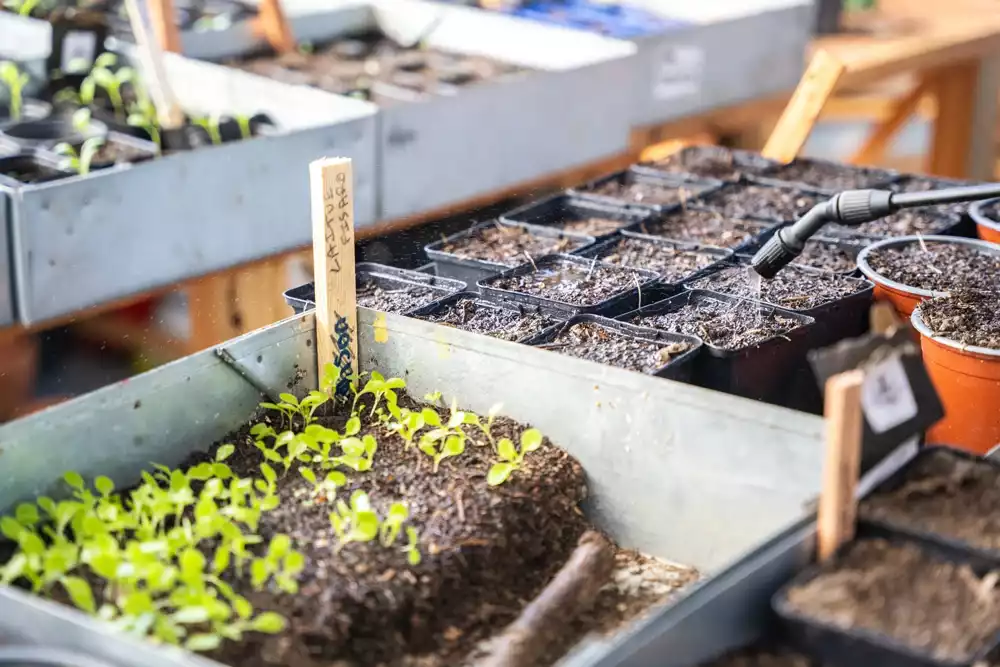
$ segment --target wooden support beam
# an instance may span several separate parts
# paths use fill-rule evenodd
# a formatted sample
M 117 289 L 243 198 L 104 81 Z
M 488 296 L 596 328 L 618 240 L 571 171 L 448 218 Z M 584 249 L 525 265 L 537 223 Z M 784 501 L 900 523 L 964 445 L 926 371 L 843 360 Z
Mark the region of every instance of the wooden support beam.
M 258 14 L 253 24 L 253 28 L 255 32 L 266 39 L 276 53 L 290 53 L 296 51 L 296 42 L 288 21 L 279 0 L 260 0 Z
M 935 122 L 927 171 L 932 174 L 945 177 L 962 178 L 968 175 L 967 164 L 973 141 L 973 129 L 979 71 L 979 61 L 967 61 L 928 73 L 930 93 L 935 96 L 938 113 Z M 993 137 L 982 137 L 988 141 Z
M 862 165 L 869 165 L 878 163 L 884 159 L 888 144 L 906 124 L 918 109 L 930 86 L 925 80 L 920 82 L 907 94 L 894 102 L 887 117 L 876 125 L 862 145 L 848 161 L 853 164 Z

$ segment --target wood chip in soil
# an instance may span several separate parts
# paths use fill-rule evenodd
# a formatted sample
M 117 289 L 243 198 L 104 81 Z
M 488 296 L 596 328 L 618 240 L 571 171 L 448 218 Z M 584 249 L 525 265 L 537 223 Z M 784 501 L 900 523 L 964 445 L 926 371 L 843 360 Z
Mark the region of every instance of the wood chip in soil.
M 704 663 L 701 667 L 819 667 L 819 663 L 806 656 L 783 647 L 753 646 L 734 651 L 708 663 Z
M 1000 627 L 1000 591 L 996 587 L 998 572 L 979 577 L 966 565 L 937 560 L 913 543 L 892 544 L 884 539 L 865 539 L 854 544 L 815 578 L 788 590 L 787 604 L 795 612 L 813 620 L 845 630 L 857 630 L 880 634 L 912 649 L 940 660 L 966 662 L 992 643 Z
M 359 277 L 359 284 L 356 293 L 357 305 L 388 313 L 403 313 L 429 304 L 433 301 L 446 296 L 447 292 L 416 285 L 410 285 L 401 282 L 397 283 L 390 281 L 387 286 L 381 286 L 373 281 L 362 282 L 363 277 Z
M 685 185 L 678 186 L 666 183 L 660 183 L 651 179 L 643 179 L 627 174 L 623 177 L 609 180 L 598 185 L 583 189 L 582 192 L 613 198 L 628 203 L 662 206 L 671 206 L 684 203 L 698 194 L 705 186 Z
M 1000 470 L 986 462 L 960 457 L 941 450 L 926 453 L 910 467 L 898 487 L 881 490 L 865 499 L 858 508 L 862 517 L 925 533 L 931 533 L 984 550 L 1000 551 Z
M 676 310 L 667 313 L 633 317 L 632 323 L 672 332 L 698 336 L 707 344 L 724 350 L 737 350 L 758 345 L 777 336 L 782 336 L 801 325 L 798 321 L 778 313 L 768 306 L 750 301 L 729 302 L 708 297 L 693 299 Z
M 603 262 L 625 267 L 649 270 L 658 273 L 664 282 L 678 282 L 721 259 L 719 255 L 697 250 L 677 248 L 671 246 L 642 239 L 625 237 L 612 244 L 599 255 L 598 259 Z
M 503 308 L 471 298 L 463 298 L 443 305 L 432 314 L 419 316 L 417 318 L 512 342 L 522 340 L 535 335 L 545 328 L 556 324 L 557 320 L 551 317 L 516 307 L 507 307 Z
M 881 276 L 908 287 L 933 291 L 946 292 L 963 287 L 995 285 L 1000 287 L 1000 252 L 991 255 L 972 245 L 929 240 L 922 244 L 915 242 L 900 246 L 876 248 L 868 253 L 867 260 L 871 268 Z
M 519 275 L 505 276 L 489 279 L 488 286 L 496 288 L 543 298 L 579 307 L 594 306 L 616 295 L 638 288 L 648 279 L 628 269 L 604 265 L 596 260 L 585 263 L 576 263 L 560 258 L 553 258 L 535 266 L 531 271 Z
M 966 345 L 1000 350 L 1000 291 L 979 291 L 962 288 L 951 292 L 950 296 L 925 301 L 919 308 L 924 322 L 934 334 Z M 992 409 L 985 405 L 983 409 Z
M 749 151 L 737 150 L 714 146 L 692 146 L 683 149 L 661 160 L 647 163 L 647 166 L 670 173 L 686 173 L 705 178 L 724 180 L 737 180 L 743 175 L 758 175 L 773 167 L 775 163 L 758 154 Z
M 812 271 L 792 265 L 786 267 L 770 280 L 762 280 L 749 265 L 740 264 L 735 266 L 728 266 L 692 283 L 691 287 L 719 292 L 727 295 L 758 300 L 790 310 L 809 310 L 865 290 L 871 286 L 867 282 L 832 273 Z
M 885 238 L 914 235 L 931 235 L 943 233 L 956 224 L 957 220 L 930 210 L 910 209 L 901 211 L 877 220 L 866 222 L 856 226 L 846 226 L 838 224 L 827 225 L 824 229 L 824 234 L 849 237 L 856 236 L 879 238 Z
M 571 356 L 642 373 L 653 374 L 692 348 L 690 343 L 679 341 L 658 341 L 639 338 L 592 322 L 579 322 L 565 328 L 551 341 L 537 346 Z
M 470 235 L 463 236 L 442 246 L 440 251 L 452 254 L 461 258 L 485 261 L 510 267 L 516 266 L 548 254 L 569 253 L 587 244 L 587 240 L 569 236 L 548 236 L 535 234 L 523 227 L 496 223 L 495 225 L 482 227 Z
M 673 240 L 685 241 L 713 247 L 732 248 L 741 245 L 767 229 L 766 223 L 729 218 L 713 211 L 688 208 L 670 213 L 657 220 L 646 222 L 640 225 L 640 232 Z
M 756 218 L 779 222 L 790 222 L 796 220 L 815 206 L 829 198 L 792 188 L 768 187 L 767 186 L 734 184 L 727 186 L 716 192 L 707 194 L 691 204 L 700 207 L 705 207 L 731 218 Z
M 823 161 L 797 160 L 779 170 L 767 177 L 803 184 L 830 191 L 871 188 L 885 183 L 893 178 L 893 174 L 884 170 L 863 168 Z
M 851 273 L 857 268 L 856 257 L 862 246 L 857 246 L 853 253 L 846 250 L 837 243 L 815 239 L 811 239 L 806 242 L 802 253 L 794 259 L 791 263 L 836 273 Z

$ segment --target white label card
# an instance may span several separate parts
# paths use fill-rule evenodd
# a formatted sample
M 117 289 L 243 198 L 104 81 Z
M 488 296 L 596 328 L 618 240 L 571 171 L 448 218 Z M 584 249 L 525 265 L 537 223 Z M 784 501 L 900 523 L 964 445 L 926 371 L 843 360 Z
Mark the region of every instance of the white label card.
M 685 45 L 672 46 L 666 51 L 655 75 L 653 93 L 655 98 L 659 100 L 667 100 L 696 95 L 701 92 L 704 75 L 705 53 L 700 47 Z
M 63 40 L 60 67 L 63 73 L 85 72 L 91 68 L 94 62 L 97 45 L 97 36 L 94 32 L 70 30 L 66 33 Z
M 861 400 L 865 417 L 874 433 L 880 434 L 890 430 L 915 417 L 918 412 L 918 407 L 901 361 L 898 355 L 866 369 Z

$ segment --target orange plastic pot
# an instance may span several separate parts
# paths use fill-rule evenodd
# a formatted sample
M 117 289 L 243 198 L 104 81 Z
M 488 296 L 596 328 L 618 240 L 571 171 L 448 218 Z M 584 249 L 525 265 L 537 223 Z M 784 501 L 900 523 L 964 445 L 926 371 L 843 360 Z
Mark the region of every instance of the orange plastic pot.
M 977 226 L 978 237 L 987 242 L 1000 244 L 1000 222 L 997 221 L 985 215 L 982 210 L 984 206 L 994 203 L 1000 200 L 995 199 L 977 202 L 970 207 L 969 214 Z
M 927 430 L 927 441 L 953 445 L 978 454 L 985 454 L 1000 442 L 1000 350 L 963 345 L 950 339 L 935 336 L 922 319 L 919 308 L 912 313 L 911 322 L 920 335 L 921 350 L 925 366 L 944 407 L 945 417 Z

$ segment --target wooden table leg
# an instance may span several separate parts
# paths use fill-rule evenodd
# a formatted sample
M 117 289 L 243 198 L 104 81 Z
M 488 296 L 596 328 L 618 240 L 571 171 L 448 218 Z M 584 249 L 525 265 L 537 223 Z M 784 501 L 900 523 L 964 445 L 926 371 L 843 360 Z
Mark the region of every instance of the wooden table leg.
M 991 180 L 994 160 L 993 135 L 997 111 L 998 66 L 995 59 L 987 61 L 969 61 L 929 72 L 926 76 L 931 77 L 929 88 L 937 103 L 937 116 L 934 126 L 928 171 L 938 176 Z

